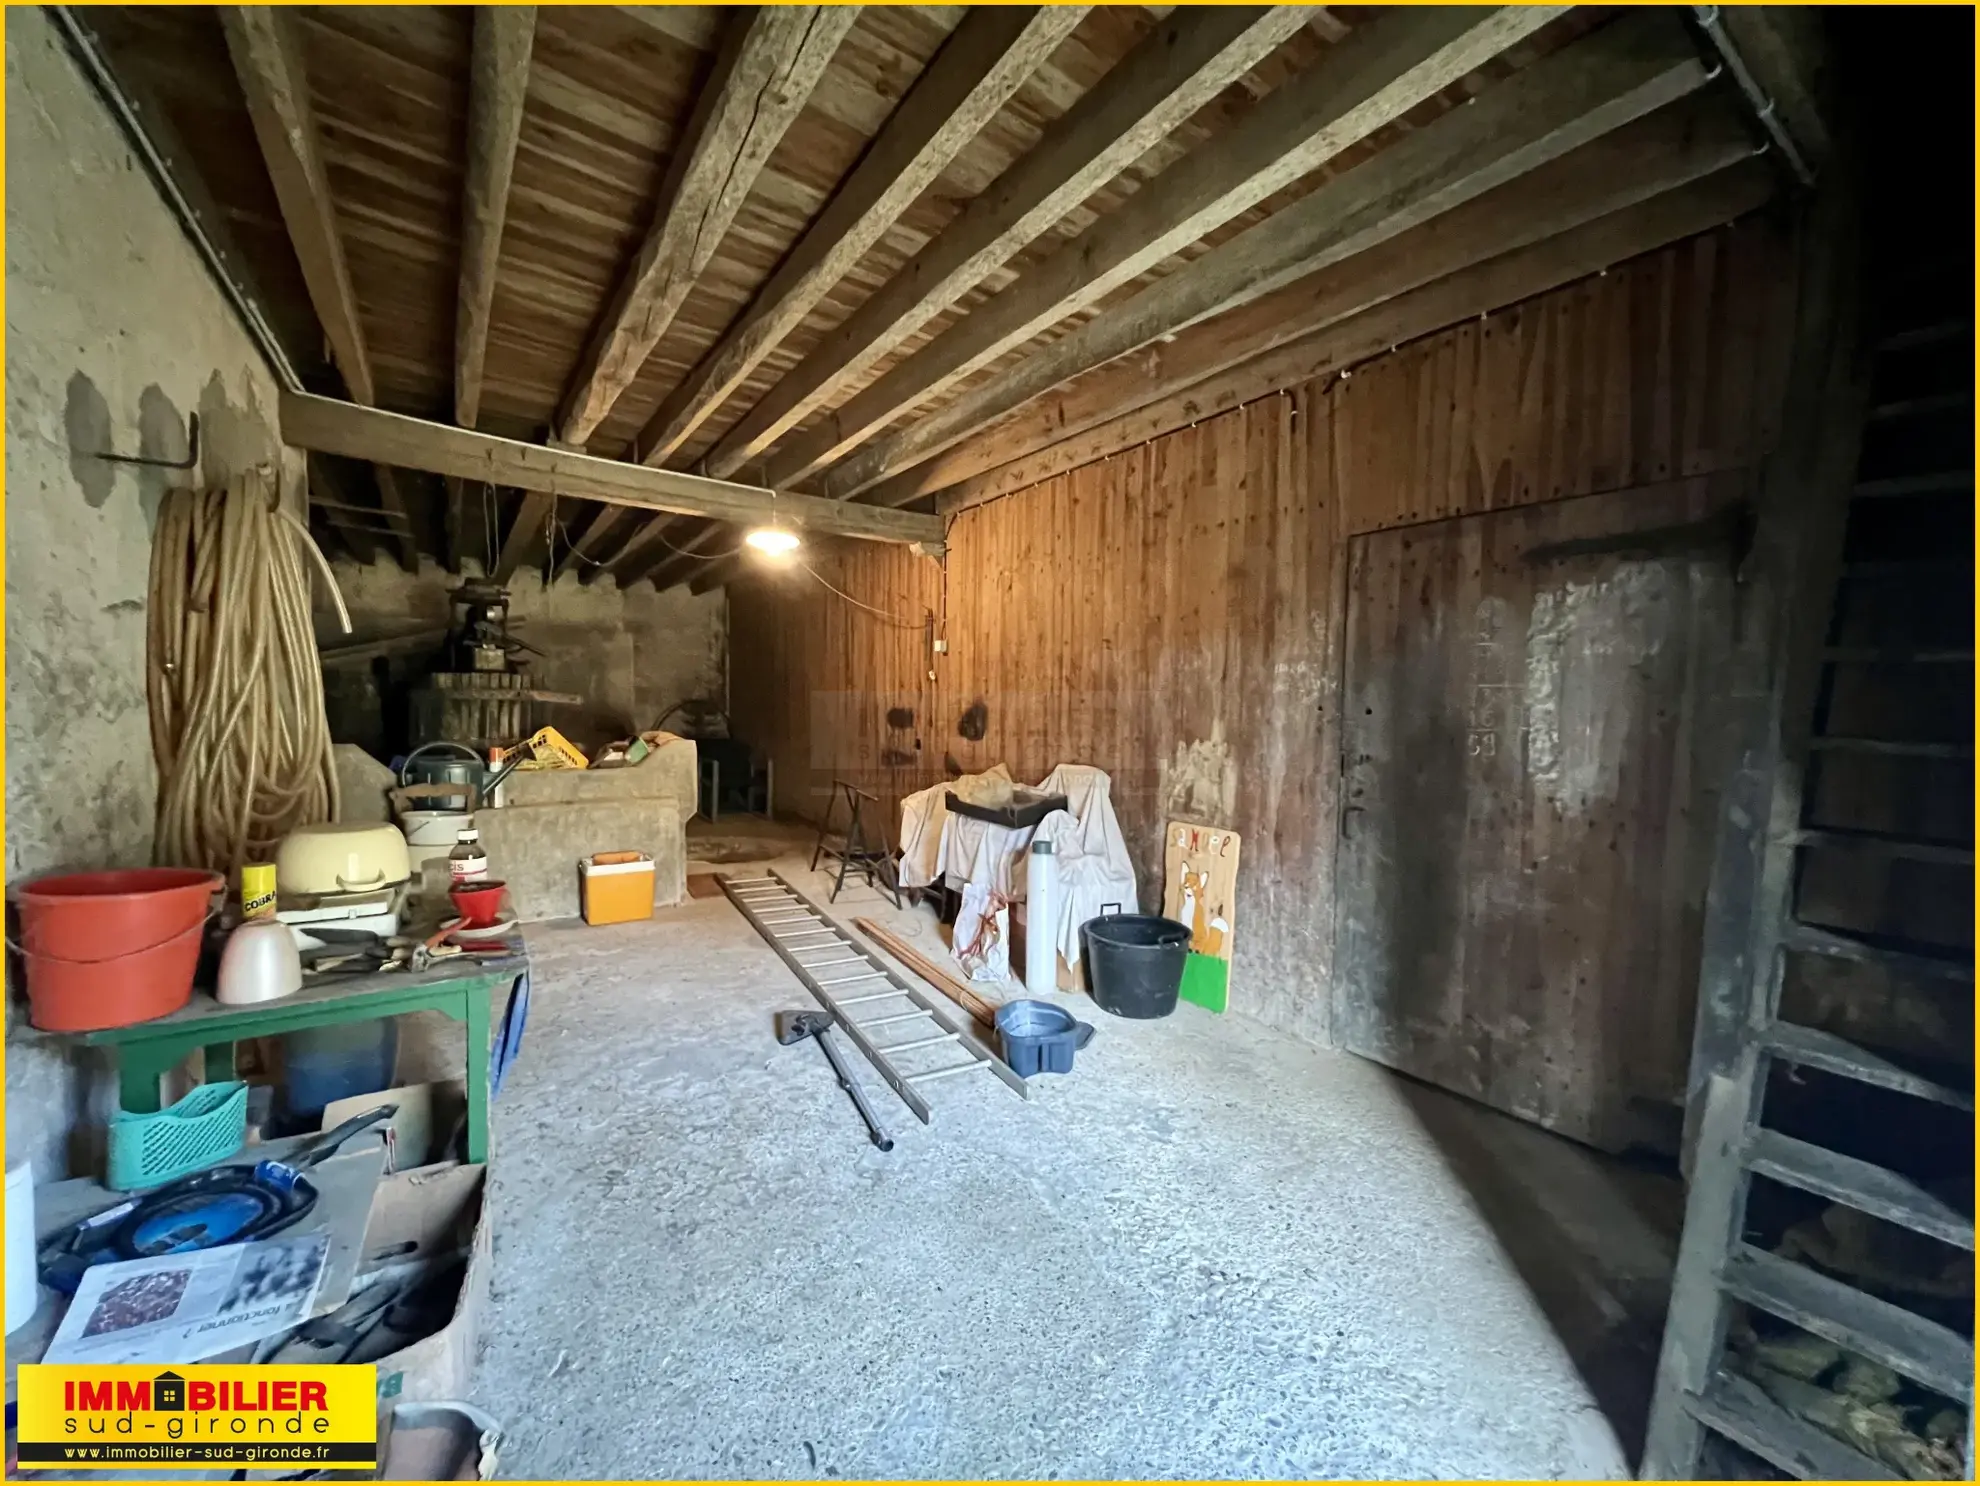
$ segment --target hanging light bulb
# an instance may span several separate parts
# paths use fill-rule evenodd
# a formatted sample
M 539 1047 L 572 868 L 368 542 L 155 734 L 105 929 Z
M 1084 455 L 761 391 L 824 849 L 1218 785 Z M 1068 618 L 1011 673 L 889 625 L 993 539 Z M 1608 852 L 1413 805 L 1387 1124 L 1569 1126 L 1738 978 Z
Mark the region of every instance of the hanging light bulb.
M 800 538 L 794 531 L 776 526 L 767 526 L 751 530 L 745 537 L 745 543 L 754 550 L 768 554 L 781 555 L 791 553 L 801 546 Z

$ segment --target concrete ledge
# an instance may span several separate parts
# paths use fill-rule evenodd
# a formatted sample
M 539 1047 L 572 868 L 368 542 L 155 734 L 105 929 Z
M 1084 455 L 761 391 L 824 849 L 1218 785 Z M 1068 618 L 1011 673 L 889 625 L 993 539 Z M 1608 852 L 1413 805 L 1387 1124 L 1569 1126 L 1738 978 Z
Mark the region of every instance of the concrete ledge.
M 490 875 L 506 881 L 513 910 L 524 922 L 575 916 L 580 912 L 578 862 L 587 856 L 605 851 L 640 851 L 652 855 L 656 866 L 655 906 L 675 904 L 685 898 L 685 846 L 681 812 L 671 798 L 613 799 L 529 805 L 510 804 L 477 812 L 476 824 L 490 861 Z M 568 777 L 583 778 L 585 773 L 573 770 Z
M 681 807 L 683 818 L 692 814 L 697 798 L 697 749 L 691 740 L 682 740 L 663 747 L 635 766 L 602 769 L 518 770 L 503 783 L 501 794 L 505 808 L 608 800 L 669 799 Z

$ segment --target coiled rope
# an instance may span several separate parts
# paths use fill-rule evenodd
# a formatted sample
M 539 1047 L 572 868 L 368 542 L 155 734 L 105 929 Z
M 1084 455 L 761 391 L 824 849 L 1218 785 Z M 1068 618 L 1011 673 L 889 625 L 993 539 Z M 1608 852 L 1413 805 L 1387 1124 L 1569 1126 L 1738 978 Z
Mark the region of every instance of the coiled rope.
M 278 480 L 267 466 L 238 475 L 226 491 L 176 489 L 165 496 L 153 541 L 147 644 L 150 725 L 159 784 L 153 860 L 160 864 L 209 868 L 233 876 L 244 862 L 272 860 L 274 847 L 295 827 L 334 818 L 338 804 L 321 669 L 310 613 L 310 582 L 303 551 L 322 561 L 302 524 L 280 510 Z

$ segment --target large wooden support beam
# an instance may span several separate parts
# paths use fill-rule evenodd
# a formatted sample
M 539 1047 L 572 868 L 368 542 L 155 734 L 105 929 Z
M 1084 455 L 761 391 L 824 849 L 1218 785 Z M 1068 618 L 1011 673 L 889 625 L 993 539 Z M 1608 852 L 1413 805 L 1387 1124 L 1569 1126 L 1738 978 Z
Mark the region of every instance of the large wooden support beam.
M 462 243 L 457 301 L 455 367 L 455 417 L 463 427 L 473 427 L 478 419 L 490 319 L 513 168 L 523 117 L 535 28 L 536 6 L 489 5 L 475 8 L 470 79 L 467 173 L 463 196 Z
M 562 495 L 647 510 L 717 518 L 744 524 L 776 523 L 812 532 L 900 543 L 940 541 L 940 521 L 931 516 L 779 492 L 526 443 L 309 394 L 284 392 L 279 402 L 283 441 L 299 448 L 523 490 L 548 497 Z
M 1061 382 L 1218 313 L 1260 297 L 1304 274 L 1362 253 L 1702 86 L 1709 76 L 1690 40 L 1669 15 L 1654 11 L 1633 13 L 1485 90 L 1466 105 L 1402 138 L 1368 160 L 967 392 L 933 413 L 875 441 L 827 472 L 821 483 L 827 494 L 845 500 L 944 449 Z
M 280 7 L 242 6 L 220 8 L 222 27 L 291 244 L 303 272 L 306 288 L 336 366 L 354 400 L 367 406 L 376 403 L 376 387 L 319 145 L 295 12 Z M 388 469 L 376 471 L 381 501 L 386 511 L 398 518 L 392 538 L 402 567 L 417 571 L 417 549 L 397 487 Z
M 580 445 L 594 432 L 635 377 L 717 249 L 769 157 L 823 75 L 859 13 L 857 6 L 771 6 L 738 11 L 729 26 L 718 60 L 673 156 L 653 223 L 595 327 L 560 410 L 559 427 L 563 441 Z
M 1573 230 L 1723 171 L 1755 153 L 1752 131 L 1723 97 L 1704 95 L 1626 126 L 1399 237 L 1381 251 L 1333 265 L 1227 314 L 1220 315 L 1054 389 L 952 449 L 875 487 L 865 498 L 877 504 L 902 505 L 1057 445 L 1139 407 L 1147 406 L 1224 371 L 1362 314 L 1376 305 L 1534 244 L 1547 245 L 1533 262 L 1543 278 L 1549 258 L 1573 266 L 1587 257 Z M 1706 227 L 1752 205 L 1753 181 L 1768 179 L 1764 171 L 1719 185 L 1695 207 L 1691 198 L 1672 198 L 1642 221 L 1643 245 L 1624 244 L 1623 258 L 1670 240 L 1669 225 L 1711 216 Z M 1614 243 L 1614 230 L 1599 240 Z
M 854 380 L 1208 103 L 1300 28 L 1303 13 L 1296 7 L 1183 7 L 1169 16 L 1051 127 L 1044 139 L 966 206 L 956 220 L 865 302 L 769 391 L 710 451 L 703 468 L 717 476 L 732 475 Z
M 666 399 L 636 439 L 634 457 L 644 463 L 665 464 L 756 367 L 848 273 L 1085 17 L 1087 6 L 983 6 L 968 12 L 802 237 L 736 323 Z
M 1140 276 L 1213 230 L 1302 179 L 1559 15 L 1559 7 L 1406 7 L 1371 22 L 1348 38 L 1309 73 L 1270 93 L 1241 123 L 1186 156 L 1103 218 L 809 430 L 771 453 L 766 479 L 788 486 L 841 459 L 920 404 Z

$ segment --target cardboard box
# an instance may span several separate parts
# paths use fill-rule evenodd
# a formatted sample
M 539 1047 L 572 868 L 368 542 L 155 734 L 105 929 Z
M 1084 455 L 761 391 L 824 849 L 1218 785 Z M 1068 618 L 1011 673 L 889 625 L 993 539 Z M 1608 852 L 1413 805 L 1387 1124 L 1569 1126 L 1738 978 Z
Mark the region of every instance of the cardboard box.
M 381 1179 L 365 1235 L 360 1275 L 394 1265 L 466 1255 L 466 1267 L 451 1319 L 440 1331 L 377 1361 L 377 1386 L 382 1408 L 405 1402 L 438 1402 L 468 1397 L 483 1319 L 488 1307 L 492 1262 L 492 1230 L 486 1202 L 486 1169 L 484 1165 L 451 1163 L 401 1172 Z

